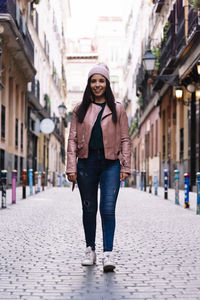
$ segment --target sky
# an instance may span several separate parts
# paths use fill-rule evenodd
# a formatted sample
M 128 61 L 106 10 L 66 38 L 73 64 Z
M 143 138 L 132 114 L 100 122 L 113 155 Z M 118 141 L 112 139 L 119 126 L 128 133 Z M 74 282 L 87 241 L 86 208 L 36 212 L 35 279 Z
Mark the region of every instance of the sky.
M 70 0 L 71 12 L 71 19 L 69 23 L 69 37 L 75 37 L 92 36 L 94 31 L 96 20 L 99 16 L 119 16 L 124 17 L 127 13 L 131 0 Z M 140 0 L 134 0 L 137 1 L 142 1 Z

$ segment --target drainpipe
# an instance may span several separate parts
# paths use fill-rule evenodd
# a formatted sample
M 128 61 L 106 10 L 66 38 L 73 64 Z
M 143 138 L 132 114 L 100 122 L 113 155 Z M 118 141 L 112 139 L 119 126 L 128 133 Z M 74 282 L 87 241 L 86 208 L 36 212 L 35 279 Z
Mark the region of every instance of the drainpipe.
M 185 2 L 184 10 L 185 24 L 185 40 L 187 46 L 188 43 L 188 23 L 189 7 L 189 1 L 187 0 L 183 1 Z

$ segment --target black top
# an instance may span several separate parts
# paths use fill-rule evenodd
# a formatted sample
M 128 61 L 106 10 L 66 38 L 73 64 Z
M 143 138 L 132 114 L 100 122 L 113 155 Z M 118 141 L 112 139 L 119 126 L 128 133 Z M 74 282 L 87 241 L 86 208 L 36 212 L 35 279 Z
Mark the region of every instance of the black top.
M 105 109 L 106 102 L 102 103 L 94 103 L 97 105 L 102 107 L 102 108 L 98 115 L 95 123 L 93 127 L 89 144 L 89 148 L 92 149 L 102 149 L 104 148 L 103 141 L 102 131 L 101 124 L 101 118 L 103 113 L 104 107 Z

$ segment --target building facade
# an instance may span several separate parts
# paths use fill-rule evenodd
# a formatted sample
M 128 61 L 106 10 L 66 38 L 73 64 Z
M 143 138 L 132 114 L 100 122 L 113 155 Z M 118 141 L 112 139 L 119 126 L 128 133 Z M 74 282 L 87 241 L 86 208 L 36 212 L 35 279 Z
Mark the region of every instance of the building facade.
M 66 0 L 66 6 L 64 7 L 61 2 L 58 3 L 52 0 L 43 0 L 39 4 L 31 3 L 29 6 L 29 26 L 31 34 L 35 47 L 35 66 L 37 73 L 29 87 L 29 92 L 27 93 L 28 105 L 28 115 L 29 123 L 28 138 L 28 162 L 27 169 L 31 168 L 34 170 L 57 172 L 64 172 L 65 166 L 65 128 L 67 124 L 66 120 L 63 122 L 58 113 L 58 106 L 63 103 L 66 105 L 66 76 L 65 72 L 66 28 L 65 29 L 69 7 Z M 45 134 L 40 131 L 39 124 L 45 118 L 49 118 L 53 120 L 55 128 L 52 134 Z M 49 15 L 44 19 L 43 15 Z
M 0 67 L 1 73 L 0 78 L 0 130 L 1 134 L 0 141 L 0 170 L 4 169 L 8 170 L 8 182 L 11 183 L 11 171 L 15 168 L 18 172 L 17 179 L 20 180 L 21 173 L 24 168 L 26 168 L 27 158 L 27 126 L 26 103 L 27 84 L 32 80 L 36 73 L 36 70 L 34 66 L 34 45 L 27 25 L 28 19 L 28 1 L 1 1 L 0 14 Z
M 138 107 L 134 118 L 132 140 L 134 168 L 140 172 L 145 169 L 147 176 L 147 183 L 149 175 L 159 173 L 160 184 L 164 186 L 164 170 L 167 169 L 169 176 L 169 186 L 173 188 L 174 180 L 174 169 L 180 170 L 180 187 L 184 189 L 184 173 L 190 173 L 190 186 L 191 190 L 196 190 L 196 173 L 200 167 L 200 158 L 199 110 L 199 94 L 200 71 L 198 68 L 200 56 L 199 45 L 199 31 L 200 25 L 198 16 L 199 12 L 198 4 L 180 0 L 163 1 L 155 0 L 152 4 L 148 22 L 149 22 L 149 29 L 148 33 L 144 39 L 140 41 L 142 48 L 136 79 L 136 94 L 138 98 Z M 145 54 L 149 48 L 156 59 L 155 69 L 149 72 L 144 69 L 143 59 Z M 176 92 L 181 90 L 181 96 L 178 97 Z
M 65 5 L 60 1 L 49 0 L 37 1 L 36 0 L 30 1 L 10 0 L 12 1 L 1 1 L 0 12 L 0 23 L 1 27 L 0 31 L 1 45 L 1 78 L 0 107 L 1 105 L 0 126 L 1 137 L 0 146 L 0 169 L 6 169 L 8 172 L 8 183 L 11 182 L 11 170 L 15 168 L 18 172 L 18 184 L 20 180 L 22 169 L 33 169 L 33 171 L 47 171 L 62 173 L 65 169 L 65 145 L 67 121 L 67 114 L 60 116 L 58 108 L 61 104 L 66 105 L 67 94 L 66 77 L 66 55 L 67 23 L 70 13 L 69 1 L 65 1 Z M 52 120 L 55 128 L 50 134 L 43 133 L 40 126 L 42 121 L 47 118 Z

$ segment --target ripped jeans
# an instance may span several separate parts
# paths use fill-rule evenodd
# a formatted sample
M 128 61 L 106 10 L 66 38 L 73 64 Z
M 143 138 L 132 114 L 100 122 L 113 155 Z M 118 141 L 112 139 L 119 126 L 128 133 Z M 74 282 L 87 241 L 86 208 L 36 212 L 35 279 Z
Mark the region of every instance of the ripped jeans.
M 100 184 L 100 212 L 102 224 L 103 238 L 103 251 L 112 251 L 113 245 L 115 226 L 115 207 L 120 185 L 120 165 L 119 160 L 109 160 L 105 159 L 104 152 L 101 150 L 90 150 L 87 159 L 78 159 L 77 170 L 77 180 L 82 202 L 83 216 L 83 221 L 86 243 L 86 247 L 90 246 L 95 251 L 96 224 L 97 206 L 98 185 Z

